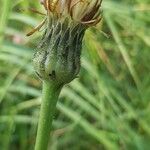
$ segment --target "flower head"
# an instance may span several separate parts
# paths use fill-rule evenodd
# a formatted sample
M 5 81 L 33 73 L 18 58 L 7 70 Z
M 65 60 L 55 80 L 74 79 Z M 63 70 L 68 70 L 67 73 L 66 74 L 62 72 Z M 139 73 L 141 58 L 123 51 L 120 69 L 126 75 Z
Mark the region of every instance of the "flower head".
M 36 28 L 39 29 L 45 23 L 45 31 L 37 49 L 36 53 L 34 55 L 33 62 L 35 70 L 37 74 L 41 79 L 49 82 L 53 82 L 55 84 L 64 84 L 68 83 L 74 79 L 78 75 L 80 68 L 80 58 L 82 46 L 82 42 L 86 29 L 91 26 L 97 24 L 100 20 L 100 12 L 101 0 L 42 0 L 41 3 L 46 8 L 47 14 L 45 20 Z
M 60 17 L 71 17 L 72 19 L 73 20 L 86 25 L 93 25 L 97 24 L 100 20 L 101 19 L 100 14 L 100 8 L 102 1 L 103 0 L 41 0 L 41 2 L 44 6 L 47 11 L 48 14 L 54 14 Z

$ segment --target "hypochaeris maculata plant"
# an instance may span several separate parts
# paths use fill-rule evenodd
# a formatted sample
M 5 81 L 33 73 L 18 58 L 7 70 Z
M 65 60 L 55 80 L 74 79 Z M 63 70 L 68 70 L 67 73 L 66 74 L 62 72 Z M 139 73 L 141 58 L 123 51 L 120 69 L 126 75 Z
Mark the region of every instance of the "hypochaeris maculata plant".
M 100 8 L 102 0 L 42 0 L 41 3 L 44 7 L 46 11 L 45 17 L 41 24 L 37 26 L 34 30 L 29 33 L 28 32 L 28 36 L 33 34 L 34 32 L 38 30 L 44 25 L 45 29 L 44 33 L 35 53 L 33 59 L 33 63 L 36 73 L 43 83 L 42 102 L 39 121 L 36 141 L 35 150 L 46 150 L 48 146 L 48 142 L 54 113 L 59 94 L 63 86 L 71 81 L 76 78 L 79 72 L 80 68 L 80 58 L 82 46 L 82 42 L 86 29 L 97 24 L 101 19 L 101 12 Z

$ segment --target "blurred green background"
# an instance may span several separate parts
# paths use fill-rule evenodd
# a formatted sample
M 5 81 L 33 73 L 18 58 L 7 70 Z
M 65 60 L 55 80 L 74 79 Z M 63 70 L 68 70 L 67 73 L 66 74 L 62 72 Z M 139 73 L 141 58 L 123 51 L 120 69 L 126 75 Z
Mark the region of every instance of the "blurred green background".
M 71 84 L 65 86 L 61 94 L 57 107 L 57 111 L 54 120 L 52 137 L 49 143 L 49 150 L 150 150 L 150 50 L 150 5 L 149 0 L 104 0 L 102 8 L 103 10 L 103 19 L 100 24 L 87 31 L 84 40 L 82 56 L 82 66 L 79 78 L 74 80 Z M 44 29 L 30 37 L 24 35 L 41 22 L 43 17 L 27 10 L 33 8 L 44 12 L 44 11 L 38 0 L 0 0 L 0 91 L 0 150 L 33 150 L 35 140 L 40 103 L 41 89 L 41 83 L 34 73 L 31 61 L 34 49 L 38 43 Z

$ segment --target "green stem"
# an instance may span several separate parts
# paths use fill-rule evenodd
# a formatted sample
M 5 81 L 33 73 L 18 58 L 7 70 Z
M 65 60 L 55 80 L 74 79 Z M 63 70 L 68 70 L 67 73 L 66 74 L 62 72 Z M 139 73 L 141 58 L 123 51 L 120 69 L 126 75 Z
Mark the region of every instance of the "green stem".
M 62 87 L 59 87 L 54 84 L 50 83 L 43 82 L 42 102 L 41 106 L 39 122 L 38 127 L 36 142 L 35 146 L 35 150 L 47 150 L 49 138 L 50 137 L 50 133 L 52 126 L 52 122 L 54 114 L 56 109 L 56 105 L 58 98 L 60 92 Z

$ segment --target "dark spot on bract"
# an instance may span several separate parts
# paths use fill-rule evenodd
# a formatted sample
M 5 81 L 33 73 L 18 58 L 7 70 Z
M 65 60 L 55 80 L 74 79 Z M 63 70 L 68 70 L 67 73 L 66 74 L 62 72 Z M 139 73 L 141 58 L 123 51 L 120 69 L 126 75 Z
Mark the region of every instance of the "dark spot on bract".
M 53 72 L 49 74 L 49 75 L 51 79 L 55 79 L 56 77 L 56 73 L 53 69 L 52 71 Z

